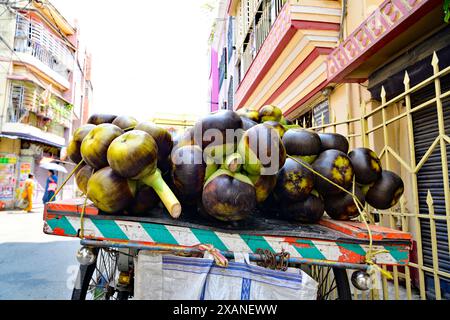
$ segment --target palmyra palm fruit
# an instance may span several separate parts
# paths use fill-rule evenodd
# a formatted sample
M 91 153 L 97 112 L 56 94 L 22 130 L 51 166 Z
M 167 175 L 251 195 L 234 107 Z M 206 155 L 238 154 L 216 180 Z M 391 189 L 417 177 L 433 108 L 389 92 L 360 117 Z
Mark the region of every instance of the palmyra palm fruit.
M 368 185 L 373 183 L 381 178 L 382 171 L 382 167 L 381 162 L 376 153 L 370 149 L 364 148 L 358 148 L 353 150 L 349 153 L 349 157 L 352 163 L 354 170 L 356 182 L 362 185 Z
M 386 210 L 396 205 L 399 201 L 404 192 L 404 184 L 402 179 L 398 175 L 391 171 L 383 170 L 382 173 L 381 178 L 374 183 L 370 188 L 366 195 L 366 201 L 374 208 L 382 210 Z
M 313 131 L 304 129 L 293 128 L 287 131 L 283 137 L 283 143 L 286 149 L 287 154 L 294 157 L 299 158 L 305 162 L 311 164 L 317 157 L 321 151 L 321 143 L 319 135 Z
M 278 174 L 278 179 L 277 183 L 276 190 L 277 195 L 286 200 L 291 201 L 296 201 L 296 202 L 304 200 L 308 197 L 314 188 L 314 176 L 305 166 L 306 164 L 300 160 L 297 160 L 303 164 L 301 164 L 292 159 L 288 158 L 285 164 Z
M 83 140 L 96 126 L 92 124 L 87 124 L 80 127 L 74 132 L 73 137 L 68 146 L 67 150 L 67 154 L 70 159 L 75 163 L 77 164 L 81 162 L 82 158 L 81 153 L 81 145 Z
M 281 207 L 283 216 L 289 220 L 293 220 L 302 223 L 311 224 L 318 223 L 321 219 L 325 212 L 324 208 L 325 208 L 323 201 L 317 192 L 313 191 L 305 200 L 301 201 L 283 201 Z
M 275 106 L 271 105 L 266 105 L 268 106 L 263 106 L 259 111 L 259 117 L 261 122 L 272 121 L 280 122 L 280 119 L 281 121 L 283 115 L 281 109 Z
M 104 114 L 94 114 L 90 116 L 87 122 L 89 124 L 99 125 L 105 123 L 112 123 L 115 119 L 117 116 L 118 115 Z
M 116 117 L 112 123 L 113 124 L 119 127 L 124 130 L 130 130 L 134 129 L 138 122 L 136 118 L 129 116 L 122 115 L 117 117 Z
M 338 150 L 342 152 L 347 154 L 349 150 L 349 143 L 347 139 L 347 138 L 340 134 L 334 133 L 321 133 L 317 134 L 319 135 L 321 142 L 321 152 L 332 149 Z
M 340 193 L 342 194 L 325 196 L 325 209 L 328 215 L 332 218 L 336 220 L 348 221 L 358 217 L 360 213 L 354 198 L 350 194 L 344 193 Z M 365 198 L 363 193 L 359 187 L 355 185 L 355 195 L 363 207 L 365 204 Z M 353 192 L 352 186 L 349 190 L 349 192 Z

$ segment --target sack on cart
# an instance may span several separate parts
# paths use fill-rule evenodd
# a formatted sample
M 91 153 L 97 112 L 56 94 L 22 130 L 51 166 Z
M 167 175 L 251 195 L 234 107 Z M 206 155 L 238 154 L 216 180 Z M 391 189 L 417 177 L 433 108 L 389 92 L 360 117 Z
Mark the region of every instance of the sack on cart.
M 135 299 L 142 300 L 317 300 L 318 283 L 300 269 L 290 268 L 285 272 L 263 268 L 250 263 L 248 256 L 237 254 L 235 261 L 230 261 L 227 268 L 217 266 L 212 258 L 191 258 L 157 254 L 151 252 L 141 251 L 135 263 Z

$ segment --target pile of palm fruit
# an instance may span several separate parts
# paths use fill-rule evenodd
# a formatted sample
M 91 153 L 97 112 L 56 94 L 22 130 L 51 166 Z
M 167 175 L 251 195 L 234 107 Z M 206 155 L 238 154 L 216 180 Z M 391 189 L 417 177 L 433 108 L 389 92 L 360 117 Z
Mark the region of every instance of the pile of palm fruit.
M 318 133 L 293 124 L 283 118 L 281 110 L 274 106 L 266 106 L 258 111 L 244 110 L 238 113 L 231 111 L 221 111 L 207 115 L 174 141 L 170 133 L 150 122 L 139 122 L 130 116 L 93 115 L 86 124 L 77 130 L 68 148 L 68 154 L 75 163 L 85 163 L 76 172 L 76 182 L 82 192 L 105 214 L 123 214 L 139 216 L 152 215 L 152 209 L 162 203 L 173 218 L 179 218 L 183 208 L 196 208 L 199 214 L 224 222 L 241 221 L 258 214 L 271 215 L 293 222 L 308 223 L 317 223 L 326 212 L 331 218 L 339 220 L 350 220 L 358 217 L 363 206 L 367 203 L 374 208 L 384 210 L 396 206 L 405 189 L 402 179 L 394 173 L 383 169 L 379 158 L 372 150 L 360 147 L 349 152 L 349 142 L 344 136 L 334 133 Z

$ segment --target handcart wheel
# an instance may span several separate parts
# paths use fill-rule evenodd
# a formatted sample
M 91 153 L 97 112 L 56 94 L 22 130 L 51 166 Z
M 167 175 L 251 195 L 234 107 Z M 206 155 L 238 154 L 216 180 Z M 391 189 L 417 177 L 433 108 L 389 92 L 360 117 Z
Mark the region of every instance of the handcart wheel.
M 310 266 L 308 272 L 312 278 L 318 282 L 318 291 L 317 300 L 352 300 L 350 285 L 347 274 L 346 270 L 341 268 L 320 266 Z
M 119 252 L 113 249 L 106 249 L 100 248 L 96 250 L 97 252 L 97 258 L 95 263 L 87 266 L 81 265 L 80 266 L 78 277 L 72 294 L 72 300 L 127 300 L 129 297 L 129 293 L 121 291 L 117 289 L 117 281 L 119 273 L 117 264 Z

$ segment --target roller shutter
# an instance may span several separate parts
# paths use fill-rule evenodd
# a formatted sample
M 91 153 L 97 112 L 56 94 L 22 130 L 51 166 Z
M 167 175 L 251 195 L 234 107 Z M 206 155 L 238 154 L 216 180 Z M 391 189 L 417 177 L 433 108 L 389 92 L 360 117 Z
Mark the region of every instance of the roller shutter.
M 418 181 L 419 205 L 421 214 L 429 214 L 427 202 L 427 193 L 429 189 L 434 199 L 434 205 L 435 215 L 446 215 L 443 181 L 443 176 L 440 145 L 439 144 L 417 175 Z M 418 164 L 434 141 L 439 135 L 439 130 L 436 103 L 413 114 L 414 134 L 416 153 L 416 160 Z M 445 220 L 436 220 L 436 228 L 438 252 L 439 264 L 439 270 L 446 272 L 450 272 L 450 257 L 449 253 L 447 225 Z M 425 266 L 433 267 L 432 246 L 431 242 L 430 219 L 421 219 L 420 226 L 421 226 L 423 257 Z M 435 90 L 434 83 L 415 93 L 411 98 L 413 107 L 418 105 L 435 97 Z M 450 98 L 443 100 L 444 117 L 446 134 L 450 136 Z M 450 280 L 442 278 L 441 289 L 443 298 L 450 299 Z M 426 275 L 427 289 L 427 293 L 433 296 L 434 292 L 434 281 L 432 275 Z M 450 75 L 441 78 L 442 93 L 450 90 Z M 447 143 L 447 162 L 450 168 L 450 145 Z

